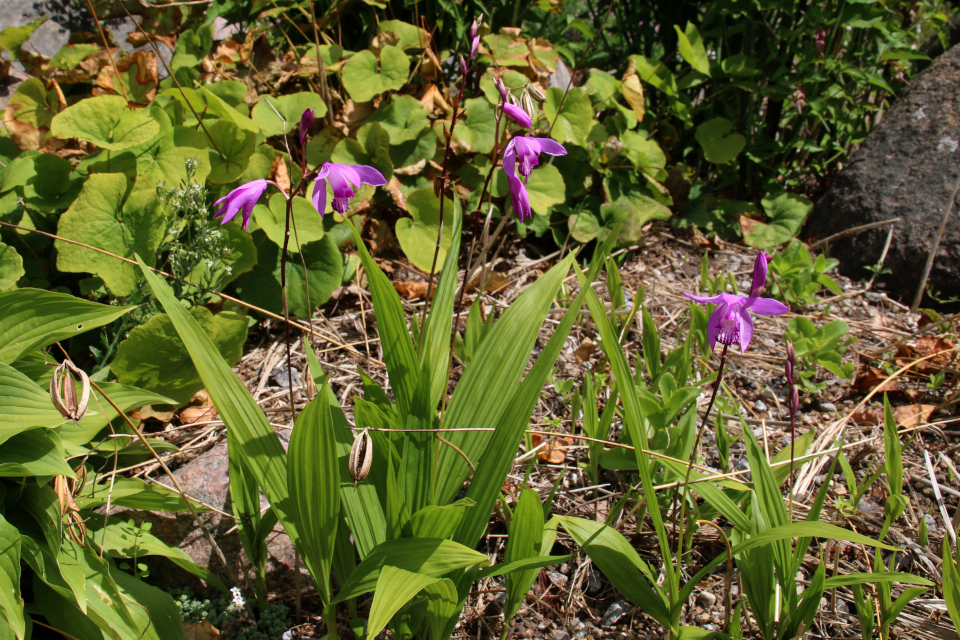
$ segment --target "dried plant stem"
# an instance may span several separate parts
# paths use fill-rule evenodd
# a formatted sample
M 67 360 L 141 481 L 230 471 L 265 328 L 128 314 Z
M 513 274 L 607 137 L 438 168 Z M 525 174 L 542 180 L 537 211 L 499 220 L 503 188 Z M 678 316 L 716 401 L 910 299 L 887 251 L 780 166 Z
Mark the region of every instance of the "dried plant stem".
M 91 0 L 87 0 L 87 5 L 97 25 L 98 30 L 102 39 L 107 56 L 117 78 L 117 84 L 119 84 L 124 99 L 129 102 L 129 98 L 121 78 L 119 71 L 117 67 L 101 24 L 99 18 L 98 18 Z
M 727 353 L 729 345 L 724 344 L 720 359 L 717 376 L 706 412 L 697 433 L 687 466 L 680 507 L 680 515 L 678 520 L 677 563 L 678 569 L 681 564 L 683 551 L 684 528 L 686 513 L 686 507 L 689 491 L 690 477 L 700 442 L 720 387 Z

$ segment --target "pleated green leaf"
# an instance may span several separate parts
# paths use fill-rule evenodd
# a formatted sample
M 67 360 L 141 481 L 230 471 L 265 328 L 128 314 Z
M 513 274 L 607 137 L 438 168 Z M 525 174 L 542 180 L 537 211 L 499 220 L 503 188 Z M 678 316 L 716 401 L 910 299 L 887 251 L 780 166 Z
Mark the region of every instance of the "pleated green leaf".
M 524 489 L 521 493 L 510 524 L 508 538 L 504 558 L 505 563 L 541 555 L 544 524 L 543 508 L 538 493 L 532 489 Z M 506 601 L 504 607 L 504 618 L 505 624 L 519 611 L 533 582 L 540 570 L 535 568 L 506 574 Z
M 350 220 L 348 220 L 357 245 L 373 299 L 378 331 L 391 384 L 400 414 L 406 416 L 409 412 L 418 383 L 420 370 L 419 361 L 407 327 L 403 307 L 398 294 L 387 277 L 371 257 L 359 233 Z
M 449 638 L 453 627 L 456 622 L 455 618 L 459 610 L 458 604 L 459 598 L 455 585 L 451 580 L 444 578 L 425 586 L 423 590 L 427 605 L 427 622 L 430 633 L 429 638 Z
M 960 570 L 958 570 L 957 561 L 949 537 L 945 535 L 943 545 L 943 594 L 950 618 L 956 627 L 960 628 Z
M 383 567 L 378 578 L 374 597 L 367 624 L 367 640 L 374 640 L 397 612 L 419 593 L 423 589 L 429 585 L 437 582 L 439 578 L 409 571 L 388 565 Z
M 334 426 L 324 387 L 320 389 L 320 394 L 308 404 L 297 418 L 289 443 L 287 471 L 292 510 L 301 538 L 300 550 L 320 591 L 324 604 L 329 603 L 331 598 L 330 574 L 333 561 L 340 504 L 340 483 Z
M 24 604 L 20 594 L 20 559 L 21 547 L 20 534 L 17 528 L 11 525 L 0 515 L 0 612 L 6 619 L 10 629 L 15 633 L 18 639 L 23 639 L 25 634 Z
M 295 522 L 291 516 L 291 508 L 287 483 L 286 454 L 277 436 L 266 417 L 242 382 L 220 355 L 216 347 L 200 326 L 174 296 L 170 288 L 136 257 L 154 295 L 167 312 L 192 359 L 209 394 L 227 428 L 228 437 L 237 439 L 247 468 L 253 473 L 291 539 L 297 544 L 299 537 Z
M 112 306 L 95 303 L 65 294 L 30 288 L 0 293 L 0 362 L 12 362 L 29 352 L 72 337 L 91 329 L 106 325 L 134 308 L 129 306 Z
M 39 427 L 52 428 L 61 424 L 66 420 L 53 405 L 48 391 L 44 390 L 26 376 L 7 364 L 0 363 L 0 444 L 23 431 Z
M 575 517 L 557 517 L 561 525 L 582 548 L 628 600 L 640 607 L 649 615 L 669 629 L 672 625 L 667 597 L 656 581 L 656 574 L 640 556 L 628 541 L 617 531 L 601 523 Z
M 415 539 L 408 538 L 388 541 L 379 545 L 359 564 L 334 601 L 339 602 L 373 591 L 376 587 L 382 568 L 387 565 L 408 571 L 434 577 L 439 577 L 458 570 L 489 565 L 490 561 L 486 555 L 449 540 L 423 538 Z
M 488 431 L 456 431 L 471 427 L 494 427 L 499 425 L 516 392 L 535 346 L 540 329 L 561 284 L 568 272 L 575 256 L 571 254 L 546 273 L 518 297 L 490 330 L 459 381 L 450 401 L 444 417 L 444 428 L 454 430 L 445 434 L 445 438 L 454 444 L 471 460 L 478 462 L 495 435 Z M 463 483 L 469 470 L 462 456 L 450 446 L 442 446 L 437 467 L 437 481 L 434 504 L 444 504 L 450 502 Z
M 642 489 L 650 504 L 649 512 L 659 543 L 662 558 L 672 558 L 672 551 L 657 500 L 648 456 L 644 451 L 649 449 L 647 434 L 647 424 L 640 407 L 638 393 L 631 392 L 634 388 L 634 379 L 624 352 L 618 341 L 618 333 L 608 318 L 603 304 L 597 295 L 589 286 L 589 281 L 578 268 L 577 271 L 581 286 L 587 290 L 587 305 L 596 324 L 601 338 L 601 347 L 609 360 L 620 395 L 624 411 L 625 425 L 635 447 L 635 455 L 641 479 Z M 673 595 L 680 588 L 676 570 L 672 562 L 664 562 L 663 569 L 666 576 L 667 591 Z M 649 353 L 645 353 L 645 360 L 654 363 Z

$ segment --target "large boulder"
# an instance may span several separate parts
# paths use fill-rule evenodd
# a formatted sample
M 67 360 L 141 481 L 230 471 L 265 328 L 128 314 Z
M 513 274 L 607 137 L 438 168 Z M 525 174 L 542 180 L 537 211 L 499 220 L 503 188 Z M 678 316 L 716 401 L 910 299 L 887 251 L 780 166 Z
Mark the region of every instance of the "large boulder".
M 892 272 L 878 276 L 877 283 L 909 302 L 917 289 L 932 241 L 941 223 L 960 174 L 960 49 L 959 45 L 949 50 L 918 76 L 884 116 L 814 208 L 808 221 L 807 232 L 810 238 L 823 238 L 857 226 L 898 218 L 884 266 Z M 881 255 L 890 228 L 882 227 L 831 242 L 830 253 L 841 261 L 840 272 L 854 278 L 869 277 L 868 268 L 876 264 Z M 955 206 L 947 226 L 929 277 L 929 284 L 944 296 L 960 295 L 960 209 Z

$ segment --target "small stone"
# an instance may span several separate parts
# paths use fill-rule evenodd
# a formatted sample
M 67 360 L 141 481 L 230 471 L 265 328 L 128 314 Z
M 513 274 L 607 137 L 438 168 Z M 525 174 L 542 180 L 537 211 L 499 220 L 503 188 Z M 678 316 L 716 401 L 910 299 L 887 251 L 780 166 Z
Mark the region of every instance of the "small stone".
M 927 527 L 929 533 L 936 533 L 938 529 L 936 519 L 930 514 L 926 514 L 924 517 Z
M 566 563 L 564 563 L 560 565 L 559 569 L 561 573 L 565 575 L 569 575 L 570 571 L 570 566 Z
M 554 571 L 548 571 L 547 574 L 548 578 L 556 585 L 559 587 L 564 587 L 570 578 L 558 572 Z
M 837 412 L 837 408 L 835 404 L 828 402 L 825 403 L 821 402 L 820 405 L 820 412 L 835 413 Z
M 622 603 L 618 602 L 615 602 L 609 606 L 602 619 L 601 626 L 608 627 L 613 625 L 629 611 L 628 607 Z
M 717 596 L 711 592 L 707 591 L 704 591 L 699 594 L 698 599 L 705 607 L 711 607 L 715 604 L 717 600 Z
M 761 400 L 757 400 L 754 405 L 754 409 L 758 412 L 764 412 L 768 410 L 767 405 Z
M 761 397 L 771 402 L 775 401 L 776 397 L 772 390 L 768 389 L 764 389 L 761 393 Z
M 551 638 L 554 640 L 570 640 L 570 634 L 565 630 L 553 630 L 551 633 Z

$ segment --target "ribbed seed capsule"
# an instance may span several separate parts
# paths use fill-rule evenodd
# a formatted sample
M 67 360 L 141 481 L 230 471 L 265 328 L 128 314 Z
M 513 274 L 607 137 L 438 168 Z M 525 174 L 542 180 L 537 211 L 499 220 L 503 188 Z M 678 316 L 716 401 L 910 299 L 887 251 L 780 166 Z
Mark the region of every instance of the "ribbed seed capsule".
M 526 87 L 527 92 L 533 100 L 541 104 L 545 102 L 545 96 L 543 92 L 536 86 L 529 83 Z
M 86 413 L 90 392 L 90 382 L 87 375 L 70 361 L 63 361 L 55 370 L 49 388 L 52 402 L 63 417 L 77 421 L 82 419 Z M 81 390 L 78 396 L 74 375 L 80 379 Z
M 518 99 L 512 93 L 508 93 L 507 99 L 508 103 L 514 106 L 521 107 L 522 109 L 522 107 Z
M 536 108 L 528 92 L 524 92 L 521 96 L 520 101 L 521 108 L 530 116 L 531 120 L 536 120 Z
M 366 478 L 372 465 L 373 455 L 373 443 L 367 429 L 363 429 L 356 437 L 351 449 L 348 465 L 349 472 L 353 480 L 354 478 L 356 488 L 358 482 Z

